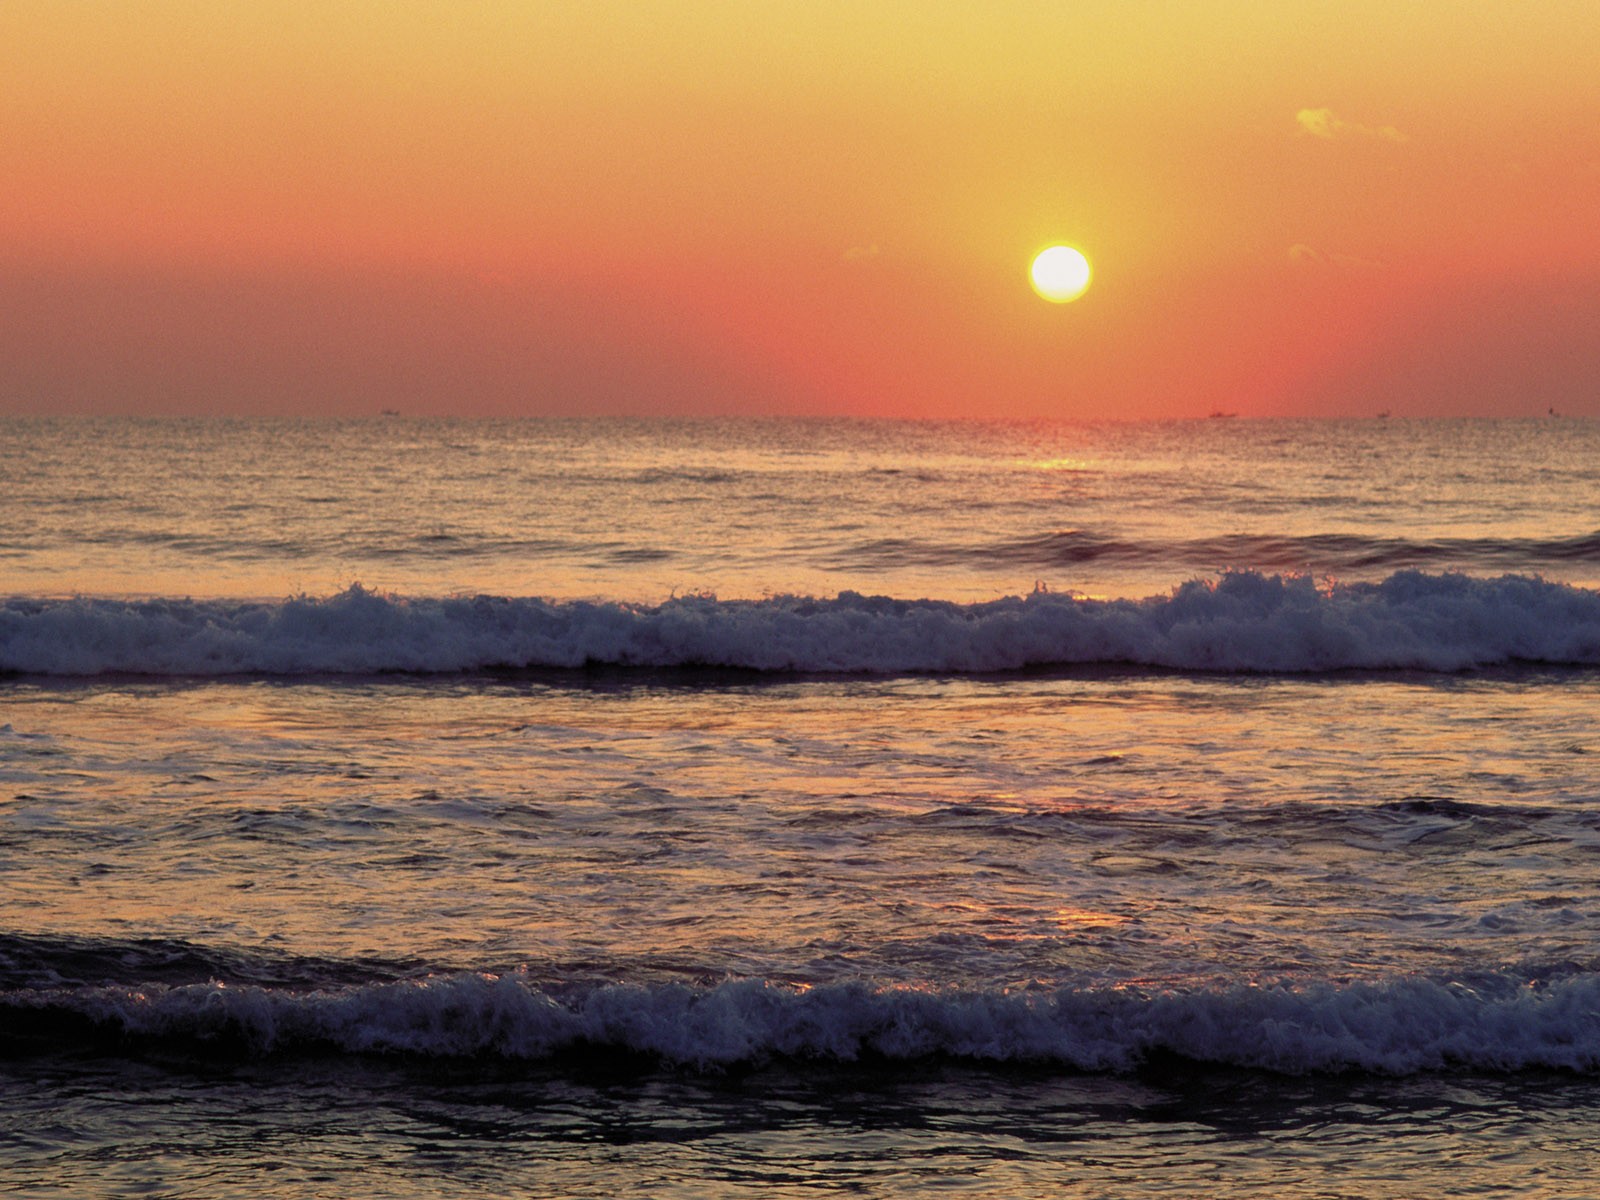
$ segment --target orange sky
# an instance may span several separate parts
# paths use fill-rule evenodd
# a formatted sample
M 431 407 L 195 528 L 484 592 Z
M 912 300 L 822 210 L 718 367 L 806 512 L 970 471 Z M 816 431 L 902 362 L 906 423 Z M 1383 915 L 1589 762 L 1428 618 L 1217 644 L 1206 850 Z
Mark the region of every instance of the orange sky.
M 569 413 L 782 413 L 1075 418 L 1242 414 L 1600 413 L 1600 20 L 1591 1 L 1383 3 L 870 0 L 783 2 L 275 0 L 4 0 L 0 29 L 0 412 Z M 1075 304 L 1046 305 L 1027 287 L 1031 253 L 1056 239 L 1077 243 L 1096 264 L 1095 286 Z

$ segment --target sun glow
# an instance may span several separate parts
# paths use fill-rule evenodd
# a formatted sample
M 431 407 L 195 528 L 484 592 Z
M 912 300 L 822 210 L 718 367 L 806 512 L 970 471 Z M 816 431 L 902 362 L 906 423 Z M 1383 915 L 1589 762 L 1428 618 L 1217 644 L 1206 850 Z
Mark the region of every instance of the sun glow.
M 1092 274 L 1090 263 L 1084 254 L 1075 248 L 1067 245 L 1053 245 L 1043 250 L 1033 259 L 1029 273 L 1033 288 L 1042 298 L 1054 303 L 1064 303 L 1075 300 L 1084 294 L 1090 285 Z

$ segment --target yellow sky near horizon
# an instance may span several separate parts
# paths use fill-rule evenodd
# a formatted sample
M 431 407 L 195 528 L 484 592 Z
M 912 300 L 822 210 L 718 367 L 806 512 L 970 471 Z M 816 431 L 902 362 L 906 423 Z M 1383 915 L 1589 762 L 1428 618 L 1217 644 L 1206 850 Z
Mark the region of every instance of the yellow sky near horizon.
M 1600 140 L 1600 12 L 1590 3 L 1007 2 L 383 3 L 7 0 L 0 21 L 0 411 L 564 413 L 804 412 L 910 416 L 1093 417 L 1366 412 L 1600 412 Z M 1054 239 L 1078 244 L 1095 263 L 1095 285 L 1074 304 L 1046 305 L 1028 289 L 1029 257 Z

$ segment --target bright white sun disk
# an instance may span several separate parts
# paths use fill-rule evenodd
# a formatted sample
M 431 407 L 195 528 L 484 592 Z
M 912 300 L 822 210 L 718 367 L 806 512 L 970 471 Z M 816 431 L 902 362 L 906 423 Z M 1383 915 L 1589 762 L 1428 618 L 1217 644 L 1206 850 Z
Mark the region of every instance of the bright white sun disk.
M 1035 290 L 1042 298 L 1055 303 L 1063 303 L 1077 299 L 1088 289 L 1092 275 L 1090 264 L 1084 254 L 1075 248 L 1067 245 L 1053 245 L 1042 251 L 1034 259 L 1030 268 L 1030 279 Z

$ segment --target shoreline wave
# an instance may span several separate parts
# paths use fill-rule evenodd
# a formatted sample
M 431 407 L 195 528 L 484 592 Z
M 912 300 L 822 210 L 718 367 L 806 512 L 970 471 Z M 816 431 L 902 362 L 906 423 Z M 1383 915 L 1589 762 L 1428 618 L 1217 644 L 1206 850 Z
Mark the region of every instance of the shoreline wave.
M 543 990 L 521 975 L 459 974 L 311 992 L 209 983 L 144 988 L 100 987 L 0 993 L 8 1051 L 135 1049 L 143 1045 L 178 1045 L 196 1052 L 259 1055 L 321 1053 L 547 1061 L 577 1052 L 634 1055 L 677 1067 L 709 1071 L 767 1062 L 950 1059 L 990 1065 L 1033 1064 L 1084 1072 L 1124 1074 L 1165 1059 L 1291 1075 L 1356 1071 L 1392 1075 L 1455 1070 L 1494 1072 L 1557 1070 L 1590 1075 L 1600 1070 L 1600 976 L 1584 973 L 1539 983 L 1504 979 L 1479 986 L 1409 977 L 1374 983 L 1218 987 L 1193 991 L 1110 987 L 1017 993 L 876 988 L 856 982 L 799 989 L 752 979 L 707 986 L 611 984 L 567 994 Z

